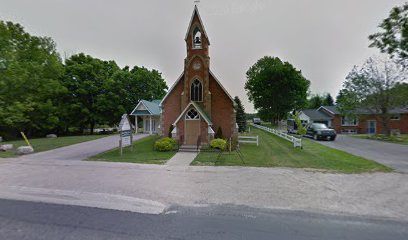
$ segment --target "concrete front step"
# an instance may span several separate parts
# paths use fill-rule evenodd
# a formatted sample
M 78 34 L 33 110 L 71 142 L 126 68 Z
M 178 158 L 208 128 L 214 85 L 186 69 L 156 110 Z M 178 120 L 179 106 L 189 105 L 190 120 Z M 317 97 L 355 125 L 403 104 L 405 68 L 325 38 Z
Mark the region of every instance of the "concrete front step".
M 198 150 L 196 145 L 182 145 L 181 147 L 180 145 L 179 152 L 198 152 L 201 148 L 201 146 L 198 147 Z

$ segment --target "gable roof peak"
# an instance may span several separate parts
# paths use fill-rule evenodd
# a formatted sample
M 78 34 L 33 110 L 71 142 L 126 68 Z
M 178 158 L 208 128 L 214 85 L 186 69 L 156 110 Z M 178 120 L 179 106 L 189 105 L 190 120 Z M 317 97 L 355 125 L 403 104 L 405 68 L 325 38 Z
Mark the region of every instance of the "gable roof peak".
M 190 20 L 189 26 L 188 26 L 185 38 L 186 42 L 187 41 L 189 33 L 190 33 L 192 25 L 193 25 L 194 17 L 197 16 L 199 23 L 202 29 L 202 34 L 207 38 L 208 44 L 209 46 L 210 44 L 210 42 L 207 34 L 205 30 L 205 28 L 200 16 L 197 5 L 195 5 L 192 15 L 191 19 Z

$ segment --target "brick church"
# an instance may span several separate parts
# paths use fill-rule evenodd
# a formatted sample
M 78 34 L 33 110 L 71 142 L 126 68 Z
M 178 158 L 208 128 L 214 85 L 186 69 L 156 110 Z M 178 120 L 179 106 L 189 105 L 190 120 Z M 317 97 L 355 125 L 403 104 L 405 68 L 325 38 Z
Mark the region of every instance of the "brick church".
M 185 38 L 187 51 L 187 55 L 184 61 L 184 71 L 161 101 L 141 101 L 132 113 L 132 115 L 143 117 L 143 123 L 144 131 L 150 133 L 157 133 L 164 136 L 168 135 L 172 126 L 172 136 L 182 144 L 191 145 L 208 143 L 218 129 L 221 128 L 224 138 L 234 137 L 237 133 L 237 127 L 235 119 L 234 101 L 221 83 L 210 70 L 210 63 L 209 50 L 210 42 L 199 14 L 197 7 L 195 6 L 187 31 Z M 159 109 L 154 112 L 153 108 Z

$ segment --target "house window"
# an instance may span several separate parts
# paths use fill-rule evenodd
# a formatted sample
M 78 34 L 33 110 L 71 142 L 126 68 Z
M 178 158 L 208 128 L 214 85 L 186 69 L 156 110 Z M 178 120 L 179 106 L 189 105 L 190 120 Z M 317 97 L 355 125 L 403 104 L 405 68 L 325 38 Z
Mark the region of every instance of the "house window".
M 357 118 L 355 117 L 343 116 L 342 119 L 342 126 L 357 126 Z
M 202 43 L 201 32 L 198 27 L 196 27 L 193 32 L 193 48 L 200 48 L 202 47 Z
M 191 94 L 190 92 L 191 97 L 191 101 L 200 102 L 202 101 L 203 97 L 203 90 L 202 85 L 200 81 L 196 79 L 196 81 L 195 79 L 191 85 Z
M 400 114 L 393 114 L 390 116 L 390 120 L 400 120 Z
M 200 119 L 200 116 L 198 112 L 194 109 L 190 109 L 185 116 L 186 119 L 189 120 L 196 120 Z

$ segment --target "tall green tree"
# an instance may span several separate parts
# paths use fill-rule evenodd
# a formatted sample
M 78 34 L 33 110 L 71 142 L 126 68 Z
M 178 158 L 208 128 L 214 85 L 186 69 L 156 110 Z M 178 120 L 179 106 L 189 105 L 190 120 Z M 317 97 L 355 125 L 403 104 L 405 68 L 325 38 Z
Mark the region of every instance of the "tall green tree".
M 66 93 L 66 89 L 61 85 L 60 80 L 64 70 L 62 62 L 59 55 L 56 50 L 56 45 L 50 38 L 33 36 L 26 32 L 21 25 L 10 22 L 6 22 L 0 21 L 0 131 L 5 131 L 13 133 L 20 131 L 24 131 L 30 135 L 35 133 L 48 131 L 56 128 L 59 124 L 59 99 Z
M 320 94 L 315 94 L 310 97 L 310 99 L 308 99 L 307 108 L 314 109 L 316 109 L 323 105 L 324 105 L 324 97 L 319 95 Z
M 334 105 L 334 101 L 330 93 L 326 93 L 321 95 L 317 94 L 312 95 L 307 101 L 307 108 L 314 109 L 318 108 L 321 106 L 332 106 Z
M 407 68 L 408 66 L 408 1 L 402 5 L 394 7 L 391 11 L 389 16 L 385 19 L 382 22 L 378 27 L 382 29 L 380 32 L 370 35 L 369 38 L 371 41 L 370 47 L 375 47 L 380 48 L 381 52 L 389 54 L 391 57 Z
M 234 100 L 235 104 L 236 116 L 236 123 L 238 124 L 238 128 L 239 132 L 245 132 L 246 130 L 246 116 L 244 107 L 241 101 L 238 96 L 235 96 Z
M 65 61 L 65 75 L 63 79 L 63 85 L 68 89 L 69 93 L 66 97 L 66 108 L 65 123 L 69 126 L 79 126 L 81 130 L 89 127 L 92 133 L 97 124 L 106 124 L 111 117 L 111 113 L 105 111 L 109 102 L 107 98 L 111 91 L 111 87 L 113 83 L 112 76 L 114 73 L 120 69 L 114 61 L 104 61 L 81 53 L 72 56 Z
M 403 81 L 407 79 L 408 75 L 408 72 L 399 65 L 388 59 L 382 58 L 370 58 L 360 67 L 355 66 L 349 74 L 343 84 L 343 89 L 341 90 L 337 99 L 337 104 L 340 111 L 346 115 L 355 115 L 355 109 L 362 108 L 374 114 L 379 114 L 381 119 L 381 123 L 384 130 L 384 134 L 388 136 L 390 133 L 390 109 L 401 107 L 406 107 L 407 101 L 405 93 L 403 89 Z
M 307 97 L 307 93 L 310 83 L 301 73 L 288 62 L 282 62 L 279 58 L 267 56 L 258 60 L 254 65 L 250 67 L 246 74 L 247 80 L 245 84 L 245 88 L 249 97 L 249 100 L 253 102 L 255 109 L 257 109 L 261 118 L 270 119 L 273 123 L 284 118 L 290 111 L 302 108 L 306 103 Z
M 110 92 L 105 99 L 105 112 L 111 112 L 111 120 L 108 124 L 113 124 L 121 117 L 123 113 L 130 113 L 139 101 L 143 99 L 149 101 L 163 98 L 166 93 L 167 85 L 160 72 L 142 67 L 135 66 L 130 70 L 128 66 L 119 71 L 116 71 L 113 75 L 109 86 Z
M 66 68 L 63 84 L 69 91 L 66 101 L 68 106 L 65 117 L 66 128 L 70 126 L 75 126 L 81 129 L 90 128 L 92 133 L 95 126 L 103 124 L 112 125 L 117 124 L 122 114 L 131 112 L 138 102 L 142 99 L 149 100 L 160 99 L 165 95 L 167 86 L 160 73 L 156 70 L 149 70 L 143 67 L 134 66 L 131 70 L 127 67 L 120 69 L 114 61 L 104 61 L 82 53 L 72 56 L 66 60 L 65 68 Z

